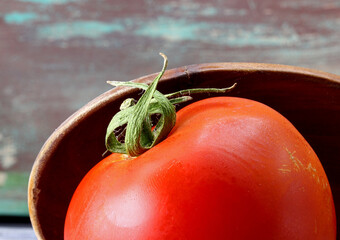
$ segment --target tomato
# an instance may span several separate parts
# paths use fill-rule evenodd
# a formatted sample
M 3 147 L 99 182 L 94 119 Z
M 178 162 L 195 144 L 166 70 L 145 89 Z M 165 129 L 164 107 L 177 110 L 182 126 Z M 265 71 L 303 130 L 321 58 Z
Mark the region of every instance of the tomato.
M 155 239 L 231 239 L 235 240 L 248 239 L 298 239 L 307 240 L 336 238 L 336 225 L 334 205 L 330 188 L 326 175 L 318 158 L 308 143 L 287 119 L 271 108 L 253 100 L 231 97 L 217 97 L 198 101 L 178 111 L 176 124 L 167 138 L 138 157 L 130 157 L 125 154 L 114 153 L 97 164 L 84 178 L 75 192 L 67 213 L 64 236 L 65 240 L 78 239 L 104 240 Z

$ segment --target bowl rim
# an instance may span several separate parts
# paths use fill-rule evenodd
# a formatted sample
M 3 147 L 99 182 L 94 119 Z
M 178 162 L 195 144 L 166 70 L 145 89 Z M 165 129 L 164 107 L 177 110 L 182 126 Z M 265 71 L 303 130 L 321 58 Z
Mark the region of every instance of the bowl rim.
M 28 201 L 29 216 L 34 231 L 38 239 L 45 239 L 43 233 L 37 212 L 35 201 L 38 197 L 39 191 L 40 191 L 37 187 L 39 181 L 40 173 L 48 162 L 48 159 L 67 133 L 71 131 L 82 119 L 91 114 L 104 105 L 126 94 L 134 92 L 134 88 L 124 87 L 116 87 L 99 95 L 76 111 L 61 123 L 46 140 L 38 154 L 34 162 L 30 173 L 28 185 L 28 193 L 27 197 Z M 191 74 L 224 71 L 226 72 L 231 71 L 249 72 L 250 73 L 261 71 L 262 72 L 277 72 L 311 76 L 312 77 L 327 80 L 331 84 L 336 84 L 340 89 L 340 76 L 335 74 L 313 69 L 288 65 L 264 63 L 244 62 L 214 62 L 210 63 L 194 64 L 170 69 L 166 70 L 159 82 L 165 82 L 177 77 L 186 75 L 189 79 Z M 153 80 L 158 73 L 152 73 L 129 81 L 149 83 Z

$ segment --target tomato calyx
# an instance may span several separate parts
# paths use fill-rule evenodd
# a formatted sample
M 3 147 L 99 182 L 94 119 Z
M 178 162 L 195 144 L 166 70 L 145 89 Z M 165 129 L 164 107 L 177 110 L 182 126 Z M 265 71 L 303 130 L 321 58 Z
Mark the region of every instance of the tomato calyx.
M 108 81 L 108 83 L 114 86 L 123 86 L 139 88 L 145 90 L 144 93 L 138 101 L 132 98 L 125 99 L 120 107 L 120 111 L 114 115 L 108 126 L 105 139 L 107 151 L 127 154 L 132 157 L 138 156 L 154 146 L 161 141 L 165 139 L 175 125 L 176 119 L 176 112 L 175 105 L 193 99 L 189 95 L 193 93 L 224 93 L 233 89 L 236 85 L 236 83 L 230 87 L 218 89 L 218 88 L 191 89 L 183 90 L 165 95 L 156 90 L 159 81 L 166 69 L 168 61 L 166 56 L 162 53 L 160 53 L 164 60 L 162 70 L 153 81 L 150 85 L 142 83 L 130 82 Z M 154 116 L 158 116 L 158 120 L 156 124 L 150 119 Z

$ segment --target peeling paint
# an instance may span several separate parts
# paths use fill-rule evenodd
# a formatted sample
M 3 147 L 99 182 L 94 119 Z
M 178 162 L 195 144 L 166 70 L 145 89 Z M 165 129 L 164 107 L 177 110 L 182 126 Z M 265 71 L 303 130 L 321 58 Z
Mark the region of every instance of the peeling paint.
M 31 3 L 40 4 L 66 4 L 72 2 L 77 2 L 77 0 L 18 0 L 21 2 Z
M 248 10 L 246 9 L 237 9 L 227 8 L 223 10 L 223 14 L 226 16 L 244 16 L 248 14 Z
M 124 31 L 124 27 L 121 23 L 117 22 L 111 22 L 111 23 L 96 21 L 76 21 L 74 22 L 61 22 L 40 27 L 38 27 L 37 32 L 38 37 L 42 39 L 59 40 L 65 40 L 77 37 L 98 38 L 111 33 Z
M 12 138 L 8 137 L 4 137 L 3 134 L 0 133 L 0 166 L 4 169 L 8 169 L 15 165 L 17 161 L 16 155 L 17 153 L 17 149 L 14 142 Z
M 160 17 L 155 21 L 149 22 L 139 26 L 135 32 L 136 35 L 148 37 L 153 38 L 162 38 L 166 40 L 172 41 L 189 40 L 203 40 L 203 38 L 199 35 L 208 29 L 209 24 L 203 22 L 199 23 L 194 23 L 188 24 L 187 20 L 181 19 L 171 19 L 164 17 Z
M 39 17 L 36 13 L 32 12 L 12 12 L 4 15 L 4 21 L 8 24 L 19 24 L 28 23 L 38 19 Z
M 7 172 L 0 172 L 0 182 L 2 181 L 3 185 L 0 184 L 0 213 L 4 215 L 11 215 L 15 214 L 16 215 L 21 214 L 28 215 L 27 196 L 26 194 L 27 190 L 27 185 L 29 177 L 29 173 L 24 173 L 13 171 L 9 171 Z M 0 238 L 1 240 L 1 235 Z
M 205 17 L 214 17 L 218 15 L 225 16 L 243 16 L 247 14 L 248 13 L 248 9 L 236 8 L 218 8 L 218 6 L 210 4 L 206 4 L 191 2 L 169 2 L 169 3 L 161 5 L 162 6 L 157 6 L 158 11 L 163 12 L 167 14 L 172 14 L 179 15 L 183 17 L 196 17 L 200 16 Z
M 142 25 L 138 27 L 134 34 L 152 38 L 162 38 L 171 41 L 184 41 L 188 40 L 193 41 L 199 41 L 212 44 L 226 45 L 232 47 L 259 46 L 275 46 L 290 45 L 299 43 L 299 39 L 298 35 L 292 27 L 287 24 L 283 24 L 279 27 L 264 23 L 242 25 L 233 23 L 205 22 L 193 22 L 183 19 L 176 19 L 165 17 L 160 17 L 156 20 L 151 22 L 146 22 Z
M 0 187 L 1 187 L 5 186 L 7 179 L 7 173 L 6 172 L 0 171 Z
M 214 16 L 218 14 L 219 10 L 218 8 L 212 5 L 208 4 L 203 4 L 192 2 L 181 2 L 183 3 L 175 2 L 171 2 L 160 6 L 160 10 L 166 13 L 174 13 L 179 14 L 182 16 L 201 16 L 210 17 Z
M 210 6 L 211 7 L 207 7 L 201 10 L 201 15 L 206 16 L 213 16 L 217 15 L 218 11 L 218 9 L 214 7 Z
M 248 5 L 250 10 L 255 11 L 257 8 L 257 4 L 253 1 L 255 0 L 247 0 Z
M 271 22 L 240 24 L 242 23 L 228 23 L 205 21 L 198 22 L 187 18 L 166 17 L 162 16 L 151 20 L 138 17 L 128 18 L 117 18 L 112 21 L 81 21 L 59 22 L 36 26 L 36 38 L 40 40 L 67 40 L 79 37 L 98 40 L 104 40 L 107 35 L 115 33 L 120 33 L 126 36 L 140 37 L 144 37 L 152 39 L 161 39 L 170 43 L 182 41 L 193 41 L 197 42 L 238 48 L 247 47 L 282 47 L 301 46 L 301 51 L 308 47 L 315 47 L 328 53 L 329 49 L 319 48 L 332 39 L 337 40 L 336 36 L 331 36 L 323 37 L 318 35 L 308 34 L 300 35 L 292 24 L 285 22 L 278 25 Z M 103 44 L 91 43 L 97 47 L 107 47 L 112 46 L 112 41 L 102 41 Z M 328 23 L 319 23 L 319 25 L 324 24 L 323 28 L 327 29 L 331 25 L 340 26 L 333 21 Z M 289 49 L 285 49 L 280 55 L 289 55 L 290 59 L 292 54 L 296 52 L 289 52 Z M 44 16 L 37 16 L 29 21 L 45 20 Z M 7 22 L 22 22 L 22 20 L 11 20 L 7 20 Z M 64 42 L 63 48 L 69 46 L 68 42 Z M 240 14 L 248 14 L 245 10 Z
M 280 26 L 270 23 L 251 23 L 245 24 L 213 22 L 203 21 L 199 22 L 195 21 L 191 21 L 185 18 L 165 17 L 161 16 L 156 19 L 126 18 L 118 18 L 111 22 L 93 21 L 84 21 L 60 22 L 38 26 L 36 31 L 38 39 L 57 40 L 66 40 L 78 37 L 82 37 L 99 40 L 109 34 L 116 33 L 122 33 L 125 35 L 132 35 L 150 38 L 158 38 L 169 42 L 184 41 L 192 41 L 234 47 L 245 47 L 250 46 L 259 47 L 263 46 L 267 47 L 290 46 L 300 44 L 301 40 L 294 27 L 286 23 L 282 23 Z M 206 14 L 215 14 L 213 8 L 205 8 Z
M 331 1 L 333 2 L 327 1 L 319 1 L 301 0 L 299 1 L 281 1 L 279 5 L 280 5 L 281 8 L 287 8 L 299 10 L 302 8 L 309 8 L 320 9 L 324 9 L 328 10 L 329 9 L 333 9 L 340 8 L 340 2 L 338 1 Z
M 320 28 L 324 28 L 330 30 L 338 29 L 340 32 L 340 17 L 336 19 L 334 19 L 322 21 L 318 23 L 317 23 Z

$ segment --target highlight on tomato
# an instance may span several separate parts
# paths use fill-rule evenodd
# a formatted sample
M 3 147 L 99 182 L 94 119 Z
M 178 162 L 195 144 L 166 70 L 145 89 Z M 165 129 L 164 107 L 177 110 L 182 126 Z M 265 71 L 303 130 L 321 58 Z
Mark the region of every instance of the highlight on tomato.
M 232 90 L 234 86 L 224 89 L 203 89 L 185 90 L 172 94 L 164 95 L 156 90 L 157 83 L 166 69 L 167 60 L 164 55 L 164 65 L 161 72 L 150 86 L 144 84 L 128 82 L 109 82 L 114 85 L 124 85 L 146 89 L 140 100 L 128 99 L 122 104 L 121 111 L 114 116 L 108 128 L 106 139 L 107 149 L 113 153 L 101 161 L 88 172 L 75 191 L 69 206 L 65 222 L 64 236 L 65 240 L 83 239 L 102 240 L 207 239 L 233 239 L 290 240 L 294 239 L 309 240 L 336 240 L 336 222 L 334 205 L 331 191 L 327 177 L 317 156 L 309 144 L 290 122 L 280 114 L 266 105 L 252 100 L 234 97 L 213 97 L 193 103 L 176 112 L 174 105 L 190 99 L 189 92 L 224 92 Z M 158 117 L 156 124 L 152 117 Z

